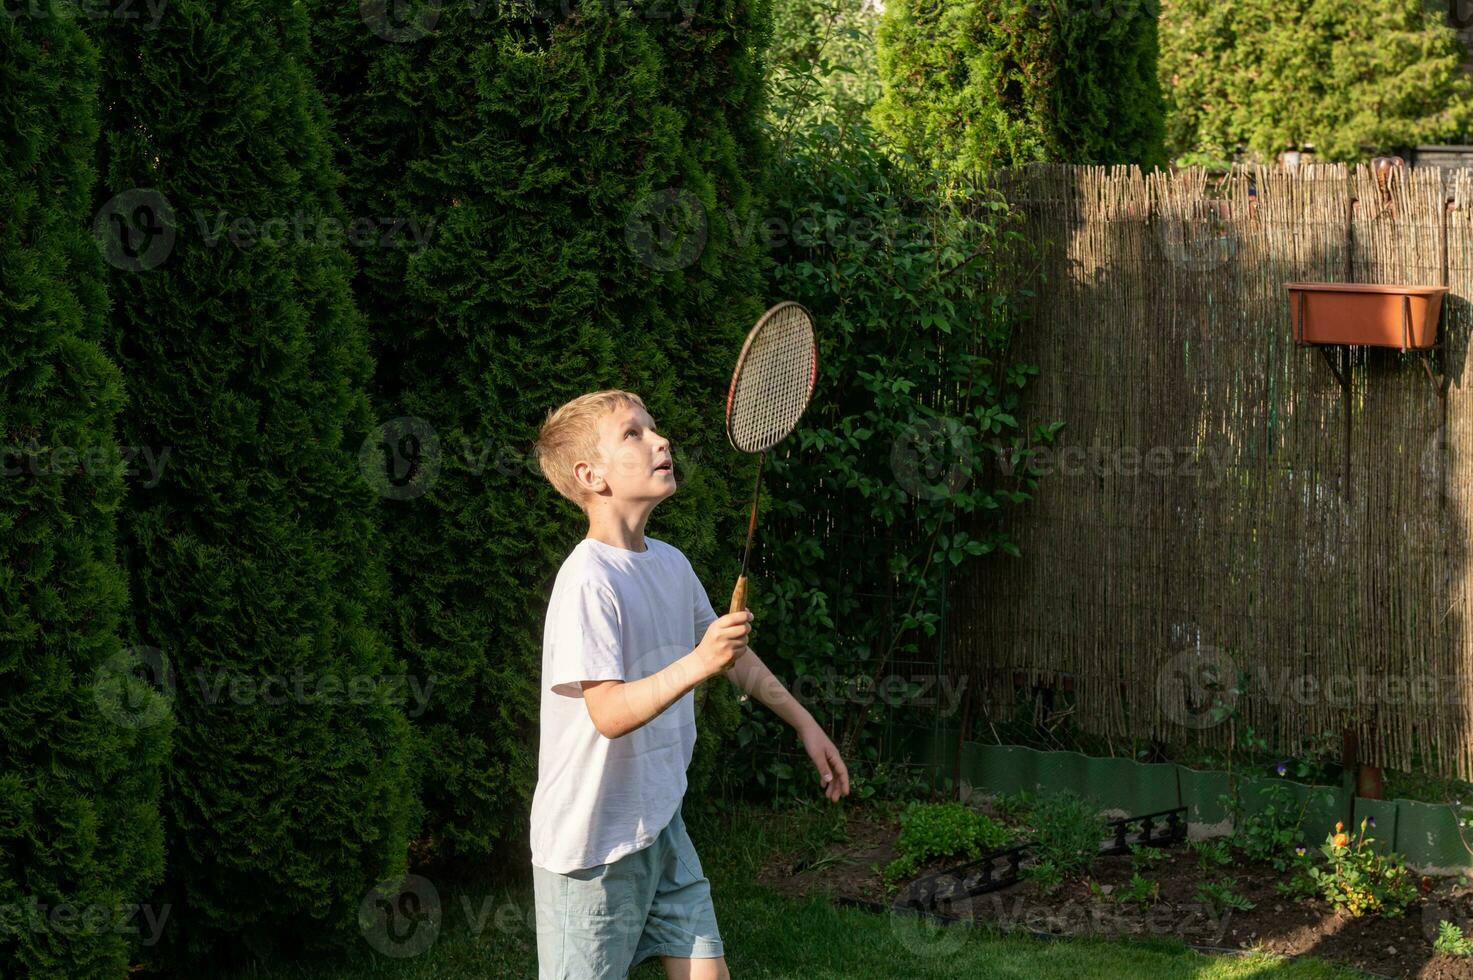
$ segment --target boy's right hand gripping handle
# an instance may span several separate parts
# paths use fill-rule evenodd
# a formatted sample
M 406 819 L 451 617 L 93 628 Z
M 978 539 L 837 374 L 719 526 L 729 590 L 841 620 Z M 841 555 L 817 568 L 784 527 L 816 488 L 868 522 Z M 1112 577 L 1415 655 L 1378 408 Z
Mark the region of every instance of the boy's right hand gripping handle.
M 728 614 L 746 610 L 747 578 L 744 574 L 738 580 L 733 593 Z

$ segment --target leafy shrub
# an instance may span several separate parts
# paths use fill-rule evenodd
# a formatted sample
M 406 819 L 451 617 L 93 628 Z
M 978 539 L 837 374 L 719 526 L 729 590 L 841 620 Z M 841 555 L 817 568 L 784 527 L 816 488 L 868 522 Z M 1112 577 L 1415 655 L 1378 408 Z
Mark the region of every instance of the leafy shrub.
M 1243 816 L 1237 821 L 1232 843 L 1253 860 L 1270 862 L 1276 870 L 1285 871 L 1290 863 L 1292 849 L 1299 839 L 1305 810 L 1309 801 L 1308 794 L 1302 803 L 1295 803 L 1291 792 L 1284 783 L 1275 781 L 1268 784 L 1265 792 L 1270 801 L 1259 811 Z
M 1235 891 L 1237 882 L 1235 878 L 1228 878 L 1220 881 L 1199 883 L 1195 893 L 1196 900 L 1211 907 L 1217 916 L 1227 909 L 1246 911 L 1253 909 L 1256 905 L 1253 901 Z
M 870 114 L 882 131 L 913 157 L 951 173 L 968 174 L 1040 160 L 1101 164 L 1134 163 L 1147 167 L 1164 164 L 1164 104 L 1157 74 L 1157 24 L 1155 4 L 1145 0 L 1120 0 L 1105 16 L 1087 0 L 1065 0 L 1044 4 L 1031 0 L 890 0 L 876 32 L 876 50 L 884 92 Z
M 1232 863 L 1233 858 L 1229 847 L 1226 842 L 1220 840 L 1208 841 L 1192 841 L 1189 845 L 1190 849 L 1198 855 L 1199 867 L 1204 871 L 1210 871 L 1215 868 L 1226 866 Z
M 887 698 L 873 697 L 876 686 L 900 664 L 927 660 L 939 630 L 944 576 L 980 559 L 995 562 L 1020 553 L 1007 524 L 1036 483 L 1033 474 L 1000 471 L 1001 449 L 1022 438 L 1015 414 L 1033 369 L 1008 353 L 1022 298 L 994 255 L 1027 248 L 1003 201 L 983 188 L 963 200 L 938 196 L 933 175 L 889 160 L 866 128 L 855 126 L 841 134 L 831 126 L 806 130 L 777 161 L 771 179 L 773 220 L 792 232 L 772 240 L 771 294 L 799 301 L 817 318 L 820 369 L 812 405 L 790 439 L 792 450 L 767 460 L 771 480 L 764 485 L 763 581 L 751 600 L 767 645 L 754 644 L 776 674 L 803 680 L 814 716 L 833 732 L 852 770 L 878 762 L 884 710 L 892 719 L 933 718 L 935 705 L 907 705 L 923 689 L 910 681 Z M 758 751 L 737 756 L 750 779 L 765 790 L 807 791 L 809 784 L 782 778 L 777 753 Z M 781 720 L 761 707 L 745 711 L 738 739 L 757 747 L 782 745 L 790 736 Z
M 1137 873 L 1149 870 L 1166 858 L 1166 853 L 1163 849 L 1135 844 L 1130 844 L 1129 849 L 1132 871 Z
M 1031 850 L 1037 862 L 1049 864 L 1065 877 L 1083 874 L 1091 867 L 1097 856 L 1107 825 L 1096 803 L 1069 791 L 1044 793 L 1035 799 L 1027 814 L 1026 822 L 1030 830 Z
M 1434 949 L 1440 953 L 1457 956 L 1468 956 L 1473 955 L 1473 939 L 1465 937 L 1460 926 L 1443 919 L 1439 924 L 1438 936 L 1434 941 Z
M 902 828 L 898 842 L 899 856 L 885 868 L 884 877 L 888 885 L 915 874 L 924 861 L 934 858 L 976 859 L 986 852 L 1004 846 L 1013 837 L 1007 827 L 957 801 L 944 803 L 912 803 L 902 815 Z
M 1128 885 L 1116 894 L 1119 901 L 1132 903 L 1144 907 L 1160 901 L 1160 883 L 1148 879 L 1138 873 L 1133 873 Z
M 1055 862 L 1046 859 L 1034 861 L 1020 870 L 1020 878 L 1032 881 L 1038 885 L 1044 893 L 1052 893 L 1063 883 L 1064 874 Z
M 1370 912 L 1398 918 L 1417 897 L 1417 889 L 1410 872 L 1396 855 L 1380 854 L 1368 846 L 1375 839 L 1366 835 L 1368 819 L 1362 819 L 1358 834 L 1353 837 L 1343 831 L 1343 824 L 1338 821 L 1320 849 L 1326 860 L 1326 867 L 1311 866 L 1307 874 L 1318 885 L 1321 896 L 1339 911 L 1351 917 L 1358 917 Z

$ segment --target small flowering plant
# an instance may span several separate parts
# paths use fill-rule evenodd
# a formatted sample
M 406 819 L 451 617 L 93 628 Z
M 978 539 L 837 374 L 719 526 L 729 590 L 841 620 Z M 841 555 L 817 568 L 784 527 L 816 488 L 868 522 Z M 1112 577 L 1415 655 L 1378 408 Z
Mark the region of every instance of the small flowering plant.
M 1368 846 L 1375 840 L 1366 833 L 1374 824 L 1373 817 L 1361 820 L 1358 834 L 1353 836 L 1345 831 L 1343 823 L 1338 822 L 1320 850 L 1326 860 L 1325 867 L 1309 865 L 1305 872 L 1323 898 L 1344 915 L 1359 917 L 1367 913 L 1378 913 L 1390 917 L 1400 916 L 1419 894 L 1412 876 L 1398 856 L 1378 853 Z

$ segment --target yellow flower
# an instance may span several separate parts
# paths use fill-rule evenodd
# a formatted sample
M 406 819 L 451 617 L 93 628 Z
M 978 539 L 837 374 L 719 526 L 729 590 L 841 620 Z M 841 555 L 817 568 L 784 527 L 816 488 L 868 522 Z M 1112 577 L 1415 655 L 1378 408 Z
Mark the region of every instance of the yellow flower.
M 1334 835 L 1333 842 L 1336 847 L 1344 847 L 1348 845 L 1349 836 L 1342 832 Z

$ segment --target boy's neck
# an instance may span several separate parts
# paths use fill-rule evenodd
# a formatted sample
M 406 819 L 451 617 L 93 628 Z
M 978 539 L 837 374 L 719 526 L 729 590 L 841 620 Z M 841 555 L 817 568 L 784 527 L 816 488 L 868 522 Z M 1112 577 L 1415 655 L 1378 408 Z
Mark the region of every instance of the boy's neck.
M 590 522 L 587 537 L 615 547 L 634 552 L 642 552 L 648 549 L 643 534 L 649 512 L 621 514 L 608 513 L 606 509 L 599 508 L 589 511 Z

